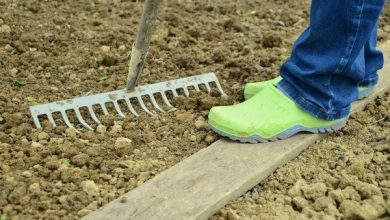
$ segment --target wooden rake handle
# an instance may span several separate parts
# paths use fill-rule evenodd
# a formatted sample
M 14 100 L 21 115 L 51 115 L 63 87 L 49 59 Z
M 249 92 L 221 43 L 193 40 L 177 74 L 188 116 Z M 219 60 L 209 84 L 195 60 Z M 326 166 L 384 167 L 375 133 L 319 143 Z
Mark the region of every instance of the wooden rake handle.
M 132 46 L 131 59 L 130 57 L 128 75 L 126 90 L 129 91 L 135 90 L 134 89 L 137 84 L 143 68 L 145 59 L 147 55 L 149 46 L 153 31 L 156 19 L 157 19 L 158 11 L 161 0 L 145 0 L 144 7 L 139 27 L 137 35 L 135 42 Z

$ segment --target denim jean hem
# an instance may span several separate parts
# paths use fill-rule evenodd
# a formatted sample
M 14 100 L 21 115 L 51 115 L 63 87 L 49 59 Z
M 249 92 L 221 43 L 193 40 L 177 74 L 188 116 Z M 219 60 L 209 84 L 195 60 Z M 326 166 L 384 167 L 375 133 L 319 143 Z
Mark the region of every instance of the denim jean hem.
M 280 89 L 301 108 L 305 111 L 314 116 L 318 118 L 323 119 L 328 121 L 337 120 L 343 118 L 348 117 L 350 112 L 350 105 L 347 107 L 339 110 L 335 110 L 331 112 L 326 112 L 325 110 L 306 99 L 292 86 L 285 80 L 283 78 L 276 86 Z
M 368 79 L 365 79 L 359 83 L 359 86 L 366 87 L 373 87 L 377 85 L 378 81 L 378 77 L 375 73 L 376 76 Z

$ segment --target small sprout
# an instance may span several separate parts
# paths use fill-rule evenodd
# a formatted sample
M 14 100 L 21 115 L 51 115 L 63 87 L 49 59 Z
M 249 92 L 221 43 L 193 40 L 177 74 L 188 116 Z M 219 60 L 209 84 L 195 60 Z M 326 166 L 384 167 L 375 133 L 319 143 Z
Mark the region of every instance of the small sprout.
M 25 83 L 21 81 L 17 80 L 12 80 L 11 82 L 13 86 L 15 86 L 19 88 L 25 85 Z
M 66 167 L 71 167 L 72 165 L 69 159 L 62 159 L 61 162 L 62 165 Z
M 91 146 L 96 149 L 100 148 L 101 146 L 101 144 L 97 144 L 93 143 Z
M 7 219 L 6 215 L 2 214 L 0 216 L 0 220 L 7 220 Z
M 99 80 L 103 82 L 107 80 L 109 78 L 106 76 L 104 76 L 99 79 Z

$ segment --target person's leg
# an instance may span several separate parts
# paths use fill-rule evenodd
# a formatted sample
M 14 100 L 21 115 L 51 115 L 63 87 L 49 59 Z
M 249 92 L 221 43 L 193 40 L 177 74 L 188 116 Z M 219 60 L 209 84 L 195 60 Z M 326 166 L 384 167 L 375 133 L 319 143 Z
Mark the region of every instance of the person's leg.
M 351 72 L 357 71 L 355 72 L 364 71 L 364 76 L 363 81 L 359 82 L 358 93 L 358 100 L 369 96 L 372 92 L 378 80 L 377 71 L 383 67 L 384 60 L 382 52 L 376 48 L 377 44 L 377 26 L 373 30 L 369 39 L 359 54 L 354 63 L 351 67 Z M 245 100 L 249 99 L 255 95 L 259 92 L 269 84 L 276 84 L 283 79 L 279 76 L 271 80 L 259 82 L 249 83 L 245 85 L 244 94 Z
M 283 91 L 299 106 L 316 117 L 327 120 L 333 120 L 348 116 L 351 102 L 358 98 L 358 83 L 365 83 L 364 79 L 366 74 L 364 61 L 365 57 L 365 46 L 369 40 L 373 40 L 367 51 L 370 57 L 378 52 L 373 50 L 374 39 L 370 38 L 376 26 L 379 16 L 384 4 L 384 0 L 352 0 L 312 0 L 310 25 L 300 37 L 294 45 L 291 57 L 282 66 L 280 72 L 283 79 L 277 86 Z
M 383 53 L 379 50 L 377 48 L 377 24 L 375 28 L 374 28 L 368 41 L 365 45 L 364 48 L 365 70 L 365 75 L 363 79 L 359 84 L 359 86 L 366 87 L 372 87 L 376 85 L 378 80 L 378 78 L 377 71 L 383 67 L 384 62 Z

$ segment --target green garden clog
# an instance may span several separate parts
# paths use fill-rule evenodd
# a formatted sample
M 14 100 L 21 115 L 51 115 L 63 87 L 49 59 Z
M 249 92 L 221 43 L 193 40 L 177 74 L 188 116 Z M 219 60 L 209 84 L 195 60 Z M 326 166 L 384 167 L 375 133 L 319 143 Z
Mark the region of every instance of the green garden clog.
M 211 109 L 208 116 L 210 125 L 215 132 L 223 136 L 229 137 L 231 139 L 243 142 L 253 143 L 273 141 L 287 138 L 299 132 L 304 131 L 315 133 L 320 133 L 332 131 L 340 129 L 345 125 L 348 117 L 341 119 L 332 121 L 328 121 L 317 118 L 299 108 L 296 104 L 271 83 L 263 86 L 262 90 L 255 95 L 250 99 L 239 104 L 230 106 L 218 106 Z

